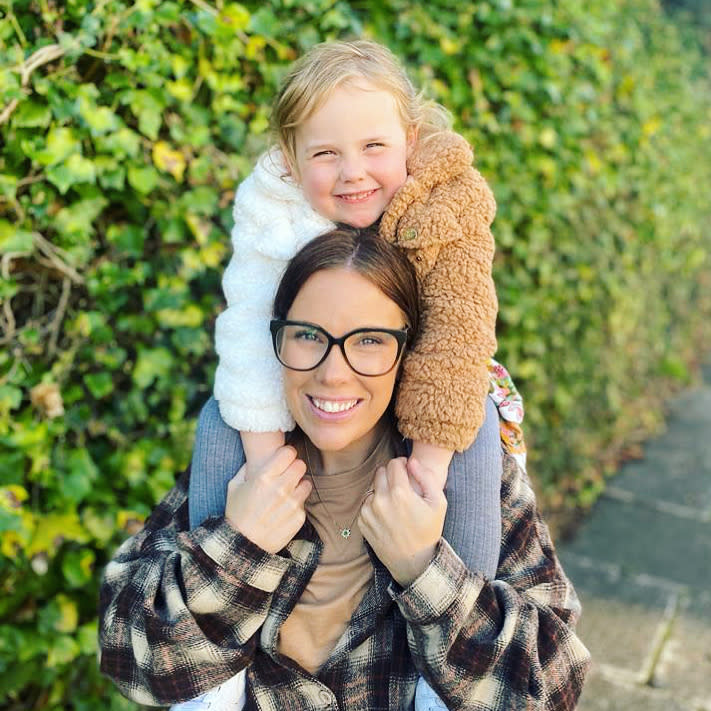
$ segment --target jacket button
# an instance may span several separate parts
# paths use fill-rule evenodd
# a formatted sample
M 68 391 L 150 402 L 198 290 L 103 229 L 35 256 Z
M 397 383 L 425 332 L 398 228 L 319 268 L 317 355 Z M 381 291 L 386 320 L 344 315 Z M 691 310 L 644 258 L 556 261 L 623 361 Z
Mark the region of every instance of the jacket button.
M 331 693 L 325 689 L 321 688 L 318 692 L 319 700 L 326 705 L 325 708 L 331 708 L 333 698 Z
M 402 236 L 404 240 L 412 240 L 416 238 L 417 236 L 417 230 L 414 228 L 408 228 L 403 231 L 403 232 Z

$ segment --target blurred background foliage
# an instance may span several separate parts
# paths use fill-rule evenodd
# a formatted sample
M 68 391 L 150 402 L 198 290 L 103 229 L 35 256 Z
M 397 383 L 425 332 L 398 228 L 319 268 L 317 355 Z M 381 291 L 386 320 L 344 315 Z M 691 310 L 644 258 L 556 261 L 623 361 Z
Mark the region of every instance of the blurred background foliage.
M 229 255 L 230 208 L 236 186 L 268 142 L 267 123 L 274 90 L 290 61 L 315 41 L 365 34 L 385 42 L 406 62 L 414 80 L 452 111 L 458 127 L 475 146 L 478 166 L 490 181 L 498 199 L 496 277 L 501 306 L 499 355 L 525 394 L 533 473 L 548 511 L 589 505 L 623 449 L 659 424 L 662 398 L 689 379 L 711 329 L 711 265 L 709 261 L 711 142 L 707 3 L 671 1 L 668 16 L 655 0 L 517 0 L 459 3 L 443 0 L 270 0 L 210 3 L 205 0 L 1 0 L 0 5 L 0 533 L 0 696 L 3 709 L 133 709 L 96 672 L 96 603 L 99 572 L 120 540 L 133 531 L 189 461 L 196 414 L 210 392 L 214 367 L 213 322 L 222 305 L 220 277 Z

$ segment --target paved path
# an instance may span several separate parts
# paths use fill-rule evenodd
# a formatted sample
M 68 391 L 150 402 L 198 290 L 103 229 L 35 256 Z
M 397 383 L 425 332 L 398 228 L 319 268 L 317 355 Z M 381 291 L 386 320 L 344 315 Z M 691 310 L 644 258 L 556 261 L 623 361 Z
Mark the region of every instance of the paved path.
M 594 665 L 577 711 L 711 711 L 711 365 L 705 368 L 705 385 L 683 393 L 673 402 L 665 433 L 644 446 L 644 459 L 627 463 L 610 482 L 606 491 L 572 541 L 558 547 L 565 568 L 575 584 L 583 604 L 583 615 L 578 630 L 593 655 Z

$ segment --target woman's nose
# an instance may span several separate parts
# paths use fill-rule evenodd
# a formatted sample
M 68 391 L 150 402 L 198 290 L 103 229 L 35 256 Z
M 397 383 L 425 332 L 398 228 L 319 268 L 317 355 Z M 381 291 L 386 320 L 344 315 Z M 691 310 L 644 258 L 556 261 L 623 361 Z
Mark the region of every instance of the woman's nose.
M 318 377 L 322 382 L 327 383 L 341 382 L 350 378 L 353 373 L 340 348 L 334 344 L 327 357 L 318 368 Z

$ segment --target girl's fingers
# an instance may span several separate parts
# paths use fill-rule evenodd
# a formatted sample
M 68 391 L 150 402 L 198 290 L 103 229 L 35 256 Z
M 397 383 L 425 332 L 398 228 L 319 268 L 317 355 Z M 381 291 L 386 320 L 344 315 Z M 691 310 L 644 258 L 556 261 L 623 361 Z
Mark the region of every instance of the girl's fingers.
M 387 472 L 385 466 L 379 466 L 376 470 L 373 487 L 375 495 L 381 495 L 386 493 L 389 488 L 387 478 Z
M 258 477 L 270 478 L 274 479 L 284 474 L 296 460 L 297 452 L 295 448 L 288 445 L 277 448 L 276 452 L 267 459 L 257 476 Z
M 406 464 L 407 460 L 403 457 L 399 457 L 389 461 L 387 468 L 387 477 L 390 490 L 392 492 L 396 490 L 409 489 L 409 484 Z
M 299 504 L 303 506 L 308 498 L 313 488 L 313 485 L 311 481 L 303 477 L 296 486 L 294 491 L 294 495 L 296 500 Z
M 435 501 L 438 494 L 443 493 L 437 482 L 434 473 L 425 467 L 416 459 L 410 458 L 407 465 L 407 470 L 417 484 L 420 488 L 422 493 L 421 496 L 428 501 Z

